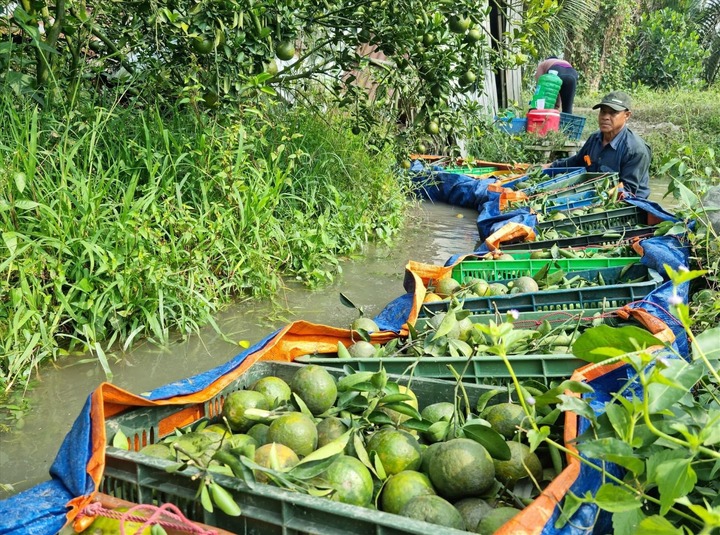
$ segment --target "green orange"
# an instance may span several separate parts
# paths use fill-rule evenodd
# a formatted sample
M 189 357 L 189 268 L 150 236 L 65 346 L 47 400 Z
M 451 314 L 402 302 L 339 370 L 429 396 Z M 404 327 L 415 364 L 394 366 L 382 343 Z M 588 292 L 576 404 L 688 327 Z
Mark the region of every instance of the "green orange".
M 290 384 L 291 390 L 301 398 L 313 415 L 318 415 L 323 413 L 333 406 L 337 398 L 337 387 L 335 379 L 325 368 L 317 365 L 308 365 L 299 369 L 294 375 Z
M 245 412 L 249 409 L 260 409 L 269 410 L 269 404 L 267 399 L 262 393 L 249 390 L 239 390 L 229 394 L 225 400 L 222 410 L 222 414 L 227 420 L 233 431 L 238 432 L 244 432 L 253 425 L 255 421 L 245 416 Z
M 456 438 L 441 444 L 435 451 L 430 460 L 429 473 L 430 479 L 438 494 L 450 500 L 454 500 L 466 497 L 478 496 L 491 487 L 495 480 L 495 470 L 492 457 L 482 445 L 472 440 L 463 438 Z
M 404 470 L 416 470 L 420 467 L 422 450 L 416 438 L 405 431 L 392 429 L 387 429 L 376 432 L 371 436 L 366 448 L 368 452 L 375 452 L 381 460 L 384 469 L 387 475 L 396 474 Z
M 270 424 L 267 437 L 267 441 L 283 444 L 289 447 L 300 457 L 306 456 L 316 449 L 318 440 L 318 435 L 316 425 L 312 418 L 301 412 L 292 412 L 283 415 L 276 419 Z
M 417 496 L 427 494 L 436 494 L 434 489 L 427 475 L 417 471 L 409 470 L 404 470 L 390 477 L 384 485 L 380 498 L 379 505 L 382 510 L 389 513 L 398 514 L 404 505 L 411 499 Z

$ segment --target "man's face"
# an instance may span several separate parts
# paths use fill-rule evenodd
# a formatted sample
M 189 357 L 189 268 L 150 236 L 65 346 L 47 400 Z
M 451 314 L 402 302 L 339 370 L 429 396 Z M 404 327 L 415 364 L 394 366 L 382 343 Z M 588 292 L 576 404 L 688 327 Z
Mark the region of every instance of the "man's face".
M 631 111 L 625 110 L 617 111 L 608 106 L 601 106 L 598 118 L 599 129 L 604 134 L 616 134 L 623 128 L 631 114 Z

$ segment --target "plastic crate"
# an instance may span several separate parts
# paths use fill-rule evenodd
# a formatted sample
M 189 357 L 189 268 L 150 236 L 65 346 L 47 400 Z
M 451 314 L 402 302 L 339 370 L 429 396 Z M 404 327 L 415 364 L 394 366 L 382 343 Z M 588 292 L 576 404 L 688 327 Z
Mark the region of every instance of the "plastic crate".
M 560 114 L 560 129 L 565 135 L 571 139 L 576 140 L 580 139 L 587 119 L 584 117 L 562 112 Z
M 618 180 L 618 173 L 584 173 L 571 177 L 567 184 L 555 183 L 558 187 L 547 191 L 543 191 L 535 194 L 542 199 L 553 199 L 583 193 L 597 193 L 598 188 L 605 192 L 610 187 L 616 185 Z
M 506 119 L 496 118 L 495 126 L 506 133 L 511 134 L 520 133 L 526 131 L 527 127 L 527 118 L 518 118 Z
M 543 205 L 544 209 L 542 213 L 546 215 L 552 212 L 559 211 L 570 211 L 578 209 L 584 209 L 592 207 L 595 205 L 602 209 L 603 198 L 594 191 L 586 191 L 584 192 L 558 196 L 545 200 Z
M 443 170 L 445 173 L 461 174 L 469 176 L 480 176 L 495 172 L 497 169 L 496 167 L 488 166 L 484 166 L 482 167 L 448 167 Z
M 567 247 L 562 250 L 577 256 L 573 258 L 584 258 L 583 255 L 587 255 L 591 258 L 596 254 L 609 254 L 611 258 L 616 258 L 623 257 L 629 259 L 633 258 L 639 262 L 639 257 L 629 245 L 622 246 L 622 250 L 618 252 L 619 245 L 611 245 L 609 246 Z M 523 249 L 518 248 L 508 252 L 513 258 L 513 260 L 525 260 L 529 259 L 549 261 L 554 259 L 548 258 L 533 258 L 532 255 L 538 252 L 529 247 L 530 243 L 516 244 L 517 245 L 525 245 Z M 494 253 L 487 253 L 479 258 L 479 260 L 486 261 L 499 261 L 490 255 Z M 494 252 L 500 254 L 505 253 L 505 246 L 503 249 Z M 568 258 L 561 255 L 557 259 Z M 547 249 L 548 253 L 552 247 L 548 247 Z
M 633 229 L 623 229 L 619 232 L 621 237 L 613 236 L 607 236 L 607 233 L 590 234 L 581 236 L 534 241 L 535 242 L 522 242 L 511 244 L 502 244 L 502 251 L 514 255 L 516 251 L 522 252 L 527 250 L 534 251 L 544 249 L 549 249 L 556 245 L 559 248 L 577 248 L 591 246 L 615 246 L 627 243 L 636 238 L 653 236 L 657 227 L 653 226 Z
M 464 384 L 476 384 L 481 385 L 491 380 L 494 384 L 511 379 L 507 366 L 501 357 L 496 356 L 460 357 L 423 357 L 419 358 L 405 357 L 340 359 L 333 357 L 307 355 L 297 358 L 301 362 L 339 368 L 349 366 L 356 371 L 378 371 L 382 365 L 388 373 L 399 374 L 413 373 L 417 377 L 456 381 L 449 367 L 450 365 L 459 373 L 466 369 L 462 377 Z M 552 380 L 569 378 L 575 370 L 588 363 L 568 354 L 548 354 L 544 355 L 512 355 L 507 358 L 517 378 L 533 379 L 547 383 Z
M 482 297 L 470 297 L 463 299 L 463 308 L 475 313 L 490 314 L 496 312 L 504 313 L 514 309 L 519 312 L 565 310 L 608 309 L 615 309 L 644 298 L 651 291 L 655 289 L 663 283 L 663 278 L 658 272 L 640 264 L 632 264 L 628 266 L 581 271 L 567 272 L 568 278 L 578 275 L 589 280 L 594 280 L 600 273 L 605 281 L 605 285 L 553 290 L 546 290 L 535 292 Z M 423 303 L 420 313 L 421 317 L 448 310 L 451 300 L 433 302 Z M 641 278 L 641 282 L 629 282 Z
M 551 229 L 568 232 L 575 235 L 579 231 L 595 231 L 608 230 L 648 224 L 648 215 L 646 211 L 634 206 L 628 206 L 628 207 L 601 212 L 569 217 L 565 219 L 552 221 L 544 221 L 536 225 L 535 230 L 542 234 L 542 232 Z
M 535 186 L 545 183 L 554 178 L 558 178 L 568 176 L 574 176 L 586 172 L 585 167 L 572 167 L 568 168 L 550 168 L 542 170 L 542 175 L 548 178 L 536 184 Z M 525 182 L 529 180 L 529 175 L 526 174 L 519 177 L 512 182 L 505 185 L 507 187 L 513 187 L 520 183 Z
M 580 172 L 577 171 L 558 176 L 544 182 L 520 190 L 529 196 L 534 195 L 548 195 L 559 194 L 563 192 L 577 192 L 595 188 L 597 182 L 607 177 L 609 173 L 592 173 L 586 172 L 583 167 Z
M 191 478 L 200 472 L 194 468 L 170 473 L 165 470 L 175 463 L 137 453 L 145 444 L 158 442 L 180 425 L 185 426 L 203 419 L 212 419 L 221 413 L 223 399 L 233 391 L 247 387 L 260 378 L 272 375 L 288 380 L 303 364 L 268 361 L 260 361 L 217 395 L 204 403 L 134 409 L 107 419 L 106 426 L 107 445 L 105 455 L 105 469 L 99 492 L 136 503 L 173 503 L 190 519 L 243 535 L 358 534 L 390 535 L 409 534 L 425 535 L 439 528 L 435 525 L 391 514 L 289 491 L 269 485 L 255 484 L 251 487 L 240 479 L 219 474 L 212 474 L 215 480 L 229 491 L 242 509 L 242 517 L 229 517 L 217 509 L 212 513 L 205 511 L 196 495 L 199 483 Z M 442 400 L 451 401 L 455 400 L 455 384 L 445 381 L 413 377 L 412 387 L 421 407 Z M 465 390 L 471 407 L 475 407 L 480 396 L 497 387 L 467 384 Z M 111 447 L 113 436 L 121 430 L 129 439 L 133 452 Z M 345 375 L 341 369 L 327 368 L 336 378 Z M 443 532 L 461 534 L 466 532 L 442 527 Z M 409 377 L 391 376 L 403 384 L 407 384 Z M 500 396 L 496 396 L 490 403 L 501 402 Z
M 452 278 L 463 285 L 469 278 L 483 279 L 489 282 L 512 279 L 527 275 L 532 276 L 549 264 L 549 273 L 561 270 L 568 272 L 623 266 L 638 262 L 639 257 L 615 257 L 613 258 L 593 258 L 527 259 L 505 260 L 465 260 L 453 267 Z

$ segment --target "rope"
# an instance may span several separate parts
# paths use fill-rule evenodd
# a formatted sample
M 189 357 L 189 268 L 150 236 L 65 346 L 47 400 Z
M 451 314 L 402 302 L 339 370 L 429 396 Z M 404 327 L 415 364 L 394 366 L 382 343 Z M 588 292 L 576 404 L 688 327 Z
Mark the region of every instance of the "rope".
M 78 517 L 84 516 L 93 517 L 101 516 L 114 519 L 119 521 L 120 535 L 126 535 L 125 526 L 126 522 L 142 523 L 140 527 L 132 533 L 142 533 L 144 529 L 156 524 L 173 530 L 199 535 L 218 535 L 216 530 L 207 530 L 186 518 L 183 514 L 174 504 L 166 503 L 159 506 L 147 504 L 138 504 L 123 512 L 105 508 L 101 502 L 95 502 L 88 505 L 79 513 Z M 141 512 L 146 514 L 140 516 Z M 131 535 L 128 531 L 127 535 Z

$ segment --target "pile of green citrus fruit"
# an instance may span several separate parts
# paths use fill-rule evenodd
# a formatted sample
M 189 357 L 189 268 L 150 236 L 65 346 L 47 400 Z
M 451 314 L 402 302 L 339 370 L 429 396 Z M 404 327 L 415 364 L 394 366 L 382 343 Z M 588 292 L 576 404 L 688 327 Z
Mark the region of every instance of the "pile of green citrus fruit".
M 232 391 L 223 401 L 222 420 L 201 423 L 140 451 L 146 454 L 196 465 L 208 474 L 221 473 L 319 496 L 349 504 L 387 512 L 471 532 L 491 534 L 533 500 L 561 468 L 543 448 L 533 451 L 525 437 L 531 421 L 523 408 L 504 390 L 486 390 L 474 407 L 468 407 L 468 399 L 454 396 L 454 385 L 448 382 L 446 399 L 419 400 L 412 388 L 389 379 L 384 370 L 373 372 L 351 372 L 337 379 L 326 369 L 315 364 L 299 367 L 288 381 L 274 376 L 263 377 L 245 390 Z

